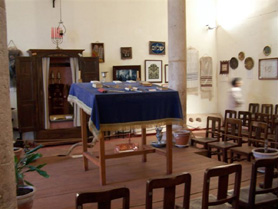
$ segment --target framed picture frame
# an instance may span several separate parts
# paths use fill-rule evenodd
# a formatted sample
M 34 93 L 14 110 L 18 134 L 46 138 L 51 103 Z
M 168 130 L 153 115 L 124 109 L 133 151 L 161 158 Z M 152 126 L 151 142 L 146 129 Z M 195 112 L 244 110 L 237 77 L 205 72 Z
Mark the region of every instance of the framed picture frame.
M 122 81 L 132 80 L 137 81 L 135 80 L 140 80 L 141 76 L 141 66 L 139 65 L 126 65 L 122 66 L 113 66 L 113 80 L 117 80 Z
M 93 43 L 91 44 L 92 50 L 92 57 L 99 57 L 99 63 L 103 63 L 105 61 L 104 56 L 104 43 Z
M 228 74 L 229 72 L 229 61 L 220 61 L 220 74 Z
M 162 60 L 145 60 L 145 81 L 153 83 L 162 83 Z
M 165 64 L 164 69 L 165 84 L 166 83 L 170 82 L 169 81 L 168 76 L 168 64 Z
M 132 59 L 132 47 L 121 47 L 120 50 L 121 55 L 121 59 Z
M 160 55 L 165 55 L 165 42 L 151 41 L 149 43 L 149 54 Z
M 259 59 L 259 72 L 258 74 L 259 80 L 278 80 L 278 58 L 270 58 L 268 59 Z

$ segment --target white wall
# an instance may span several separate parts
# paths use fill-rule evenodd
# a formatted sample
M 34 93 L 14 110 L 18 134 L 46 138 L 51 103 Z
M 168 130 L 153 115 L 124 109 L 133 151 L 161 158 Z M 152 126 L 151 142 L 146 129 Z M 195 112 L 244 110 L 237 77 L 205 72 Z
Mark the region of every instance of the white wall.
M 219 26 L 217 30 L 217 46 L 218 62 L 225 60 L 229 60 L 233 57 L 238 57 L 238 53 L 242 51 L 245 53 L 245 57 L 252 57 L 255 63 L 252 70 L 245 70 L 244 61 L 239 61 L 239 65 L 237 69 L 234 70 L 230 68 L 230 73 L 227 75 L 218 75 L 218 85 L 219 111 L 223 114 L 227 106 L 226 98 L 227 96 L 227 92 L 231 85 L 230 84 L 231 79 L 235 77 L 241 77 L 243 80 L 243 86 L 242 86 L 245 102 L 243 110 L 248 110 L 248 103 L 265 103 L 278 104 L 278 80 L 258 80 L 258 67 L 259 59 L 278 57 L 278 41 L 277 37 L 278 33 L 278 0 L 217 0 L 218 9 L 218 15 L 217 19 Z M 268 45 L 272 48 L 272 53 L 268 56 L 263 55 L 263 48 Z M 220 65 L 218 64 L 218 74 Z
M 265 57 L 262 52 L 263 46 L 270 45 L 273 53 L 268 57 L 278 57 L 277 20 L 277 0 L 186 0 L 187 6 L 186 10 L 187 14 L 186 20 L 187 28 L 187 47 L 192 47 L 198 50 L 200 56 L 211 56 L 213 60 L 213 99 L 202 99 L 200 89 L 197 95 L 188 95 L 187 102 L 187 113 L 191 114 L 202 113 L 223 113 L 226 106 L 226 93 L 230 86 L 229 82 L 232 77 L 242 77 L 244 82 L 243 91 L 245 98 L 245 110 L 249 102 L 270 103 L 278 103 L 278 92 L 272 89 L 277 89 L 277 81 L 264 81 L 258 80 L 258 59 Z M 103 42 L 105 47 L 105 62 L 100 64 L 100 71 L 109 71 L 107 81 L 112 80 L 112 65 L 141 65 L 141 76 L 144 80 L 144 60 L 148 59 L 155 60 L 163 60 L 163 65 L 168 63 L 168 43 L 167 0 L 62 0 L 62 7 L 63 21 L 68 29 L 61 47 L 65 49 L 85 49 L 84 56 L 91 56 L 91 42 Z M 56 26 L 59 21 L 60 0 L 56 0 L 56 7 L 52 9 L 52 0 L 6 0 L 8 40 L 13 40 L 18 48 L 27 55 L 26 51 L 31 48 L 36 49 L 42 48 L 47 49 L 56 48 L 50 38 L 51 27 Z M 240 51 L 244 51 L 246 55 L 252 57 L 256 64 L 251 71 L 244 70 L 244 62 L 240 62 L 237 70 L 231 70 L 229 76 L 219 76 L 219 61 L 228 60 L 237 56 Z M 149 55 L 148 47 L 149 41 L 166 41 L 166 55 Z M 120 47 L 132 47 L 133 55 L 132 60 L 120 60 Z M 219 27 L 213 30 L 207 30 L 206 24 L 215 24 L 216 14 Z

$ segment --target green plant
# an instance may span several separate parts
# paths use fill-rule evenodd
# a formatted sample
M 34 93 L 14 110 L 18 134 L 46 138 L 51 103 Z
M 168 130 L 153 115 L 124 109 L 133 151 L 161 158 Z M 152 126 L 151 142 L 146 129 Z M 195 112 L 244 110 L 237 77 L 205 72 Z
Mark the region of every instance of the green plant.
M 40 169 L 43 168 L 46 164 L 46 163 L 38 165 L 31 164 L 34 162 L 38 159 L 42 157 L 42 154 L 38 153 L 34 153 L 42 147 L 44 146 L 40 145 L 36 147 L 27 152 L 19 159 L 15 156 L 14 158 L 15 162 L 15 172 L 16 178 L 17 194 L 19 194 L 19 188 L 25 185 L 28 185 L 33 186 L 32 184 L 24 179 L 25 175 L 25 173 L 36 171 L 37 173 L 46 178 L 50 177 L 49 176 L 47 172 Z

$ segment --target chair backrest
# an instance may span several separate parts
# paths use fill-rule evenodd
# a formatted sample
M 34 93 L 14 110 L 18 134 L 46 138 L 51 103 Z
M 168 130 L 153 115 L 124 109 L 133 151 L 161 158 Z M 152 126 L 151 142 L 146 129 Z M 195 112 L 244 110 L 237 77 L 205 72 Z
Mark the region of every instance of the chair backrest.
M 259 103 L 249 103 L 249 107 L 248 110 L 251 114 L 255 114 L 255 113 L 259 112 Z
M 270 115 L 266 113 L 256 113 L 255 116 L 255 121 L 265 122 L 265 123 L 269 124 L 270 116 L 269 118 Z
M 206 137 L 216 138 L 220 139 L 221 120 L 221 118 L 217 117 L 209 116 L 207 117 L 206 132 Z
M 272 192 L 277 192 L 278 190 L 278 185 L 273 184 L 273 180 L 275 172 L 275 167 L 277 167 L 278 163 L 278 157 L 276 158 L 272 158 L 258 159 L 252 163 L 252 169 L 250 186 L 249 193 L 248 206 L 249 204 L 250 208 L 255 208 L 255 199 L 257 194 L 264 194 Z M 258 168 L 262 168 L 263 167 L 265 168 L 264 175 L 263 188 L 257 189 L 257 178 Z
M 227 117 L 228 118 L 236 118 L 237 112 L 234 110 L 225 110 L 224 118 L 223 125 L 224 127 L 225 125 Z
M 273 104 L 262 104 L 261 107 L 261 113 L 263 113 L 271 115 L 273 114 Z
M 275 105 L 275 110 L 274 114 L 278 114 L 278 104 Z
M 233 204 L 233 208 L 238 208 L 239 200 L 240 186 L 241 180 L 242 166 L 239 164 L 230 164 L 228 165 L 224 165 L 211 168 L 208 168 L 205 172 L 204 177 L 203 190 L 202 205 L 202 209 L 206 209 L 210 206 L 223 204 L 227 202 L 232 202 Z M 217 196 L 216 200 L 209 200 L 210 182 L 212 177 L 218 177 L 218 187 Z M 229 175 L 230 175 L 235 173 L 233 194 L 230 196 L 227 195 L 228 191 L 229 179 Z
M 183 205 L 183 209 L 189 209 L 190 201 L 190 195 L 191 179 L 191 175 L 188 173 L 182 173 L 182 174 L 166 176 L 167 177 L 162 177 L 150 179 L 147 181 L 146 188 L 146 209 L 152 209 L 153 191 L 155 189 L 164 188 L 163 207 L 165 209 L 174 209 L 175 207 L 175 201 L 176 185 L 184 184 Z
M 244 127 L 247 127 L 249 129 L 251 124 L 252 116 L 251 112 L 247 111 L 239 111 L 238 114 L 238 120 L 239 118 L 242 122 L 242 126 Z
M 232 118 L 227 118 L 226 120 L 225 127 L 225 131 L 223 140 L 226 141 L 232 140 L 237 143 L 237 144 L 241 146 L 242 142 L 242 138 L 241 134 L 242 130 L 242 121 L 240 119 Z
M 268 124 L 263 122 L 253 121 L 252 120 L 249 132 L 248 140 L 248 144 L 258 145 L 260 142 L 260 144 L 264 144 L 264 141 L 268 139 Z
M 130 193 L 128 188 L 122 187 L 121 188 L 117 188 L 109 190 L 101 191 L 90 192 L 78 193 L 76 195 L 76 209 L 81 209 L 83 208 L 83 204 L 90 203 L 98 203 L 98 209 L 110 209 L 111 207 L 111 201 L 115 199 L 123 198 L 123 204 L 122 208 L 125 209 L 129 209 L 130 199 Z

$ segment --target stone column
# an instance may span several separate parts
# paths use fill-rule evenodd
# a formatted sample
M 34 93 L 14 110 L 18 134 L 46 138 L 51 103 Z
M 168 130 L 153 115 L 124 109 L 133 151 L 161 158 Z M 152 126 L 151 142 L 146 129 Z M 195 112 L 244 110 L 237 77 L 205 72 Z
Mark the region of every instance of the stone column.
M 5 0 L 0 0 L 0 82 L 1 86 L 0 91 L 0 130 L 1 128 L 0 135 L 0 180 L 0 209 L 17 209 L 16 198 L 16 189 L 14 167 L 13 139 L 12 133 L 11 110 L 9 92 L 9 71 L 8 62 L 7 41 L 6 18 L 5 4 Z
M 184 120 L 184 124 L 186 124 L 186 103 L 187 99 L 186 80 L 186 17 L 185 12 L 186 14 L 185 0 L 168 0 L 168 57 L 169 73 L 168 71 L 169 81 L 169 88 L 171 88 L 178 91 L 180 98 L 183 112 Z

